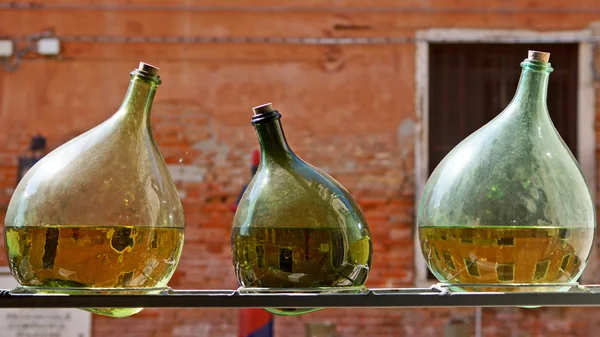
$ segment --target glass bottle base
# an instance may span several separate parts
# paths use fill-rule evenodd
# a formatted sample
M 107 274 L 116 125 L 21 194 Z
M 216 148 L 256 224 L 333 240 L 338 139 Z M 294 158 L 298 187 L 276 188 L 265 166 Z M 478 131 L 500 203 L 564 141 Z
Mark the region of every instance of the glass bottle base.
M 365 286 L 343 287 L 326 287 L 304 288 L 254 288 L 241 286 L 237 291 L 241 294 L 318 294 L 331 294 L 354 293 L 359 293 L 369 291 Z M 323 308 L 265 308 L 263 309 L 275 315 L 284 316 L 296 316 L 310 313 L 325 309 Z
M 452 292 L 492 292 L 496 293 L 501 292 L 501 293 L 518 292 L 566 292 L 580 285 L 576 282 L 570 283 L 481 283 L 479 284 L 439 283 L 433 286 L 433 288 L 443 291 L 448 290 Z
M 266 311 L 279 316 L 297 316 L 322 310 L 325 308 L 262 308 Z
M 83 288 L 61 287 L 57 288 L 47 287 L 19 286 L 12 290 L 11 293 L 56 294 L 79 295 L 111 295 L 134 294 L 159 294 L 168 292 L 170 289 L 169 287 L 155 288 Z M 121 318 L 131 316 L 138 313 L 144 309 L 142 308 L 78 308 L 95 314 L 117 318 Z

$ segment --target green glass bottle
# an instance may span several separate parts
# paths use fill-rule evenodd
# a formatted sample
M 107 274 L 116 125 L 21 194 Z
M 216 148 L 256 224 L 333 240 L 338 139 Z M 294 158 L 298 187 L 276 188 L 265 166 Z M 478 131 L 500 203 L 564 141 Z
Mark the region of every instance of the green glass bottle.
M 546 100 L 549 75 L 552 70 L 548 53 L 529 51 L 529 57 L 521 63 L 522 72 L 515 96 L 502 113 L 457 145 L 437 166 L 426 185 L 418 210 L 419 237 L 423 253 L 431 271 L 442 282 L 453 284 L 481 284 L 482 287 L 461 289 L 493 291 L 561 291 L 569 288 L 561 285 L 576 281 L 583 271 L 590 255 L 596 227 L 595 209 L 589 189 L 574 157 L 554 127 L 547 110 Z M 550 283 L 557 286 L 534 286 L 542 283 Z
M 10 201 L 5 222 L 5 240 L 10 270 L 25 291 L 81 294 L 123 290 L 127 293 L 157 293 L 165 288 L 179 261 L 183 242 L 184 217 L 177 191 L 152 134 L 150 119 L 151 106 L 160 81 L 157 67 L 142 63 L 132 72 L 128 91 L 119 110 L 106 121 L 51 152 L 33 166 L 23 177 Z M 142 308 L 90 308 L 90 312 L 117 317 L 128 316 L 139 312 Z
M 255 107 L 252 120 L 261 148 L 261 157 L 258 169 L 241 199 L 233 221 L 232 240 L 232 256 L 235 272 L 242 288 L 258 288 L 333 291 L 337 289 L 361 289 L 367 280 L 372 256 L 372 245 L 368 226 L 357 204 L 348 192 L 330 176 L 300 159 L 288 146 L 280 120 L 281 114 L 273 108 L 271 104 Z M 270 312 L 282 315 L 292 315 L 305 313 L 319 309 L 283 309 L 267 308 Z

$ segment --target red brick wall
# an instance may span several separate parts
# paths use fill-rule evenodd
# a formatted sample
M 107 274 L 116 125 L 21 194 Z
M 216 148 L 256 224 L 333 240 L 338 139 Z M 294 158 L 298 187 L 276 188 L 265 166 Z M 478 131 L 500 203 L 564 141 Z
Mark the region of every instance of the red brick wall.
M 365 212 L 375 242 L 373 269 L 367 285 L 373 287 L 411 286 L 414 280 L 413 246 L 412 242 L 414 197 L 415 53 L 415 44 L 352 46 L 304 46 L 261 44 L 221 44 L 64 42 L 60 60 L 24 60 L 15 72 L 0 72 L 0 215 L 2 220 L 16 179 L 16 155 L 25 148 L 32 133 L 43 132 L 52 148 L 108 118 L 119 105 L 128 83 L 128 73 L 142 60 L 159 66 L 163 82 L 153 107 L 153 129 L 182 195 L 186 216 L 186 241 L 181 263 L 170 285 L 175 288 L 234 288 L 236 283 L 230 261 L 229 233 L 232 217 L 228 209 L 249 177 L 250 152 L 258 145 L 249 122 L 252 106 L 271 101 L 284 114 L 283 123 L 291 146 L 300 156 L 333 175 L 354 194 Z M 554 0 L 510 2 L 513 13 L 476 13 L 482 1 L 410 1 L 379 1 L 378 6 L 400 6 L 421 9 L 413 12 L 367 10 L 367 13 L 333 13 L 327 1 L 292 2 L 305 9 L 276 12 L 188 11 L 70 9 L 0 10 L 0 35 L 21 36 L 53 28 L 58 35 L 182 36 L 413 36 L 416 30 L 437 27 L 558 30 L 583 29 L 599 16 L 585 11 L 563 13 L 535 10 L 597 6 L 594 0 L 571 2 Z M 475 309 L 448 310 L 366 309 L 332 309 L 296 318 L 276 318 L 277 336 L 303 336 L 305 321 L 329 320 L 337 323 L 340 336 L 439 336 L 450 315 L 463 317 L 473 326 Z M 93 325 L 94 337 L 123 336 L 141 337 L 210 336 L 236 336 L 237 310 L 146 310 L 132 318 L 116 319 L 94 316 Z M 483 310 L 484 336 L 544 336 L 557 333 L 566 336 L 592 336 L 600 320 L 600 311 L 575 309 L 487 309 Z M 125 5 L 184 5 L 184 1 L 130 0 Z M 253 8 L 271 9 L 281 3 L 273 0 L 253 1 Z M 335 3 L 340 8 L 366 6 L 364 1 L 343 0 Z M 508 7 L 505 0 L 486 1 L 490 9 Z M 365 28 L 354 30 L 335 29 L 336 25 L 353 25 Z M 112 2 L 87 0 L 77 4 L 108 4 Z M 71 4 L 75 1 L 57 0 L 46 4 Z M 203 1 L 202 5 L 222 5 L 219 1 Z M 231 0 L 227 5 L 250 5 Z M 4 255 L 0 253 L 0 263 L 6 264 Z M 443 12 L 463 8 L 464 12 Z

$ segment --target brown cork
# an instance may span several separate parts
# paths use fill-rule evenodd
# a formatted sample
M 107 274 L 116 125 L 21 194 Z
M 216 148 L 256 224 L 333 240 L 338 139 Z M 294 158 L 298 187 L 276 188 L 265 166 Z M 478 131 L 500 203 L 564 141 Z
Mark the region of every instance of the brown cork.
M 138 70 L 146 72 L 152 75 L 156 75 L 158 73 L 159 69 L 159 68 L 149 64 L 142 62 L 140 62 L 138 68 Z
M 538 51 L 529 50 L 528 55 L 528 59 L 530 60 L 544 62 L 549 62 L 550 54 L 550 53 Z
M 253 110 L 255 115 L 262 114 L 275 111 L 272 105 L 272 103 L 267 103 L 254 107 Z

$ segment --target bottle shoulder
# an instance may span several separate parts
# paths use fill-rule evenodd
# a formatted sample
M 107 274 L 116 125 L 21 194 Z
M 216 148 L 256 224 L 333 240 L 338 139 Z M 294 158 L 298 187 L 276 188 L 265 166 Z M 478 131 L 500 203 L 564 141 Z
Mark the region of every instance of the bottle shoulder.
M 428 221 L 443 222 L 453 225 L 460 223 L 489 225 L 518 223 L 522 225 L 565 225 L 586 226 L 595 224 L 593 205 L 590 192 L 576 160 L 551 123 L 538 122 L 532 126 L 519 126 L 516 121 L 501 121 L 496 124 L 490 123 L 471 135 L 452 150 L 435 169 L 427 182 L 419 208 L 418 216 L 420 225 Z
M 109 120 L 69 141 L 48 154 L 29 170 L 19 184 L 9 205 L 6 218 L 8 223 L 36 223 L 60 224 L 66 221 L 77 224 L 104 225 L 123 222 L 147 226 L 182 227 L 184 220 L 182 206 L 168 169 L 155 143 L 147 132 L 137 133 L 119 123 L 123 120 L 113 117 Z
M 256 224 L 265 223 L 286 226 L 307 226 L 324 227 L 355 226 L 359 223 L 366 228 L 366 222 L 358 206 L 350 194 L 336 181 L 327 174 L 302 160 L 298 159 L 293 161 L 290 165 L 261 165 L 245 191 L 240 201 L 234 221 L 234 226 L 250 223 Z

